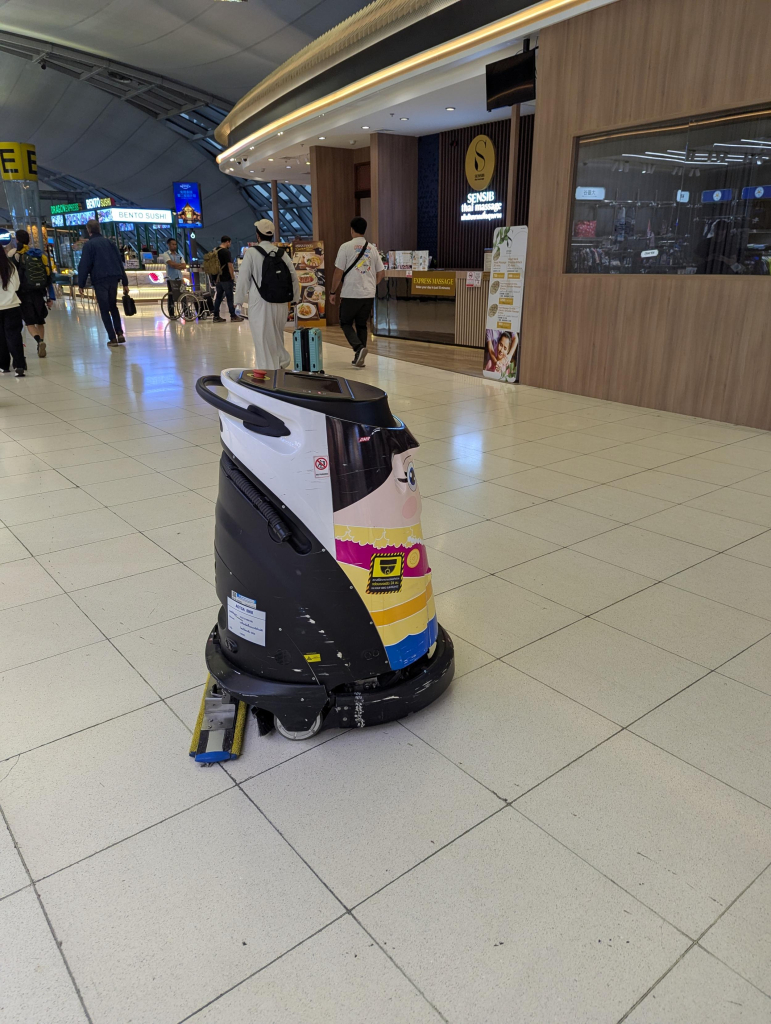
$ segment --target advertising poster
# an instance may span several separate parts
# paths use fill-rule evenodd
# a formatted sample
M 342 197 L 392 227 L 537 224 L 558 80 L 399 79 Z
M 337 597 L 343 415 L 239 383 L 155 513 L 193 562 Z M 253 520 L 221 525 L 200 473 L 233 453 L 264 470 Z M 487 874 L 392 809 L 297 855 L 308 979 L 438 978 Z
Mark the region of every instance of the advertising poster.
M 528 228 L 523 226 L 497 228 L 494 234 L 486 324 L 483 374 L 485 378 L 512 383 L 517 381 L 519 376 L 520 334 L 524 288 Z
M 320 241 L 301 242 L 292 243 L 292 259 L 298 275 L 300 286 L 300 299 L 296 308 L 298 321 L 295 326 L 292 318 L 294 314 L 290 313 L 289 327 L 318 328 L 326 326 L 325 308 L 326 302 L 324 256 L 324 244 Z
M 415 296 L 454 297 L 456 293 L 456 278 L 455 271 L 413 271 L 410 283 L 410 295 Z
M 202 204 L 199 184 L 192 182 L 173 182 L 174 206 L 179 226 L 183 228 L 199 228 L 204 227 L 202 211 Z

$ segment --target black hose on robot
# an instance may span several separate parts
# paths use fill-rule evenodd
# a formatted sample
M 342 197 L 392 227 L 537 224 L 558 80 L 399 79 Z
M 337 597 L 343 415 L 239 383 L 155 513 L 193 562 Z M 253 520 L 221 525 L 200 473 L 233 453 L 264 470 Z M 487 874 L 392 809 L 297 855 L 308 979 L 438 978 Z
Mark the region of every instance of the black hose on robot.
M 223 453 L 221 463 L 223 471 L 236 488 L 263 517 L 277 540 L 281 542 L 293 540 L 293 531 L 272 504 L 251 482 L 236 466 L 227 455 Z

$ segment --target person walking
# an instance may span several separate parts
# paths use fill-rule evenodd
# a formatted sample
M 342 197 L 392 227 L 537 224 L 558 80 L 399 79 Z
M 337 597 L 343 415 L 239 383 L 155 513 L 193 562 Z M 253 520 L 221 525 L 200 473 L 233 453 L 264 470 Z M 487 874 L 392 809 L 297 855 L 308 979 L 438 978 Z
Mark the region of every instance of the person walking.
M 10 373 L 11 361 L 17 378 L 24 377 L 27 368 L 22 333 L 23 322 L 21 310 L 21 300 L 17 294 L 20 284 L 19 272 L 15 261 L 9 259 L 3 247 L 0 245 L 0 371 L 4 374 Z
M 234 295 L 235 273 L 231 248 L 231 237 L 224 235 L 221 239 L 221 243 L 217 250 L 220 266 L 219 274 L 216 285 L 216 291 L 213 314 L 213 322 L 218 323 L 227 322 L 220 315 L 221 305 L 224 297 L 227 303 L 231 322 L 241 322 L 244 318 L 237 314 L 234 305 Z
M 78 269 L 78 285 L 81 296 L 90 276 L 96 299 L 104 325 L 108 335 L 108 346 L 112 347 L 126 342 L 117 303 L 117 294 L 118 284 L 122 282 L 124 295 L 129 293 L 128 279 L 117 247 L 101 234 L 99 222 L 93 218 L 87 222 L 88 239 L 83 248 Z
M 367 242 L 364 236 L 368 223 L 363 217 L 354 217 L 350 223 L 351 240 L 340 246 L 335 262 L 335 268 L 329 300 L 334 306 L 340 289 L 340 305 L 339 322 L 345 336 L 354 351 L 353 366 L 364 367 L 367 353 L 368 327 L 377 286 L 384 278 L 384 267 L 376 246 Z
M 235 293 L 235 304 L 248 303 L 249 325 L 255 348 L 256 368 L 269 370 L 288 367 L 292 359 L 284 346 L 284 331 L 288 315 L 288 303 L 299 301 L 300 287 L 295 267 L 287 254 L 280 251 L 273 241 L 274 225 L 268 218 L 255 222 L 258 246 L 249 246 L 244 252 Z
M 186 268 L 186 264 L 181 254 L 178 253 L 178 244 L 176 238 L 167 238 L 167 251 L 158 256 L 158 262 L 166 264 L 166 277 L 168 293 L 169 312 L 172 317 L 174 316 L 174 303 L 178 302 L 184 285 L 182 271 Z
M 19 295 L 21 302 L 21 313 L 23 321 L 36 343 L 37 355 L 41 358 L 46 358 L 45 321 L 49 311 L 55 300 L 55 292 L 53 286 L 53 266 L 50 257 L 39 248 L 30 246 L 30 235 L 26 229 L 18 229 L 15 233 L 16 246 L 7 253 L 14 261 L 18 269 L 20 281 Z

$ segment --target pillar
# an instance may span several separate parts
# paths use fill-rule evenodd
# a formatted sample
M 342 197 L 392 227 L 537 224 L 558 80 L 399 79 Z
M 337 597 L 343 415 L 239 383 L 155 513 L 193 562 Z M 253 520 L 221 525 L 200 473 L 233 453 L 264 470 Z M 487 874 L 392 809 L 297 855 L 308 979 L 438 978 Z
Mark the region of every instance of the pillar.
M 417 137 L 385 133 L 373 133 L 370 138 L 371 190 L 372 223 L 368 232 L 368 238 L 377 244 L 380 251 L 397 250 L 414 250 L 417 246 L 418 141 Z
M 505 225 L 514 225 L 517 191 L 517 177 L 519 150 L 520 124 L 520 104 L 513 104 L 511 111 L 511 124 L 508 161 L 508 176 L 505 215 Z
M 274 242 L 279 242 L 281 238 L 280 211 L 279 207 L 278 186 L 277 180 L 271 180 L 272 218 L 274 225 Z
M 355 215 L 355 186 L 354 153 L 352 149 L 310 146 L 313 229 L 314 239 L 323 242 L 327 288 L 331 287 L 335 256 L 340 245 L 350 239 L 350 222 Z M 332 305 L 327 297 L 326 310 L 327 324 L 338 323 L 338 304 Z

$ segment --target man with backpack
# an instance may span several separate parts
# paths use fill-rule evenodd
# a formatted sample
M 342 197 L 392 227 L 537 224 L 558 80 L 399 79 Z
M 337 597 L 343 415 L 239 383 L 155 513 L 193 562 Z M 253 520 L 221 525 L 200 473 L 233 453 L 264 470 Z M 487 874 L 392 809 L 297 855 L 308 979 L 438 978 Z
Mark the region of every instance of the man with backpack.
M 288 255 L 273 243 L 274 225 L 269 219 L 263 219 L 255 223 L 258 245 L 246 249 L 241 263 L 235 296 L 235 304 L 247 303 L 249 312 L 249 326 L 252 334 L 256 356 L 255 368 L 268 370 L 288 367 L 292 359 L 284 346 L 284 330 L 287 320 L 289 303 L 299 301 L 300 287 L 295 267 Z
M 328 301 L 335 305 L 338 289 L 341 295 L 339 322 L 345 336 L 354 351 L 353 366 L 364 367 L 367 351 L 368 329 L 367 325 L 371 314 L 377 286 L 384 278 L 384 267 L 376 246 L 366 241 L 364 234 L 367 228 L 367 221 L 361 217 L 354 217 L 350 223 L 351 240 L 340 246 L 335 262 L 335 270 Z
M 213 314 L 213 322 L 220 323 L 226 322 L 220 315 L 221 305 L 224 297 L 227 302 L 231 322 L 241 322 L 244 318 L 236 313 L 233 299 L 235 279 L 235 273 L 231 248 L 231 237 L 224 235 L 221 239 L 221 245 L 214 250 L 217 260 L 216 293 Z M 207 254 L 207 259 L 212 254 Z
M 53 286 L 53 267 L 49 256 L 39 248 L 30 246 L 30 234 L 24 229 L 19 229 L 15 232 L 16 248 L 8 253 L 16 264 L 20 280 L 19 297 L 21 301 L 21 313 L 23 321 L 36 343 L 38 356 L 43 359 L 46 355 L 46 344 L 44 340 L 46 318 L 55 298 Z

